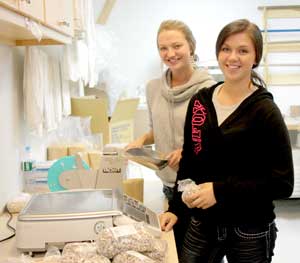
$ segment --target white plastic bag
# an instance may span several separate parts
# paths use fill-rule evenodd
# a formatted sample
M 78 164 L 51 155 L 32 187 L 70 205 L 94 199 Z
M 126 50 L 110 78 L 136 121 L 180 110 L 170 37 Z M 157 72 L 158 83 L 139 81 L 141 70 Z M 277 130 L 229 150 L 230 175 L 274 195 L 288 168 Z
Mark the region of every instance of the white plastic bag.
M 0 263 L 33 263 L 32 258 L 28 256 L 26 256 L 23 254 L 19 257 L 11 257 L 0 261 Z
M 157 262 L 166 262 L 166 257 L 168 248 L 168 244 L 166 240 L 156 239 L 154 242 L 154 247 L 153 251 L 149 252 L 147 252 L 143 253 L 143 254 L 152 259 L 156 261 Z
M 192 194 L 196 193 L 200 188 L 193 180 L 189 179 L 185 179 L 183 180 L 179 180 L 178 183 L 178 190 L 179 192 L 183 192 L 182 195 L 182 200 L 190 209 L 191 207 L 188 201 L 187 203 L 187 198 Z
M 156 263 L 156 261 L 138 252 L 130 250 L 130 251 L 123 252 L 115 256 L 112 262 L 115 263 L 152 263 Z
M 7 205 L 6 205 L 9 212 L 12 213 L 18 213 L 25 207 L 29 200 L 30 200 L 31 196 L 29 193 L 20 193 L 20 194 L 8 201 Z
M 106 257 L 111 258 L 120 253 L 125 251 L 132 250 L 140 252 L 153 251 L 154 247 L 154 241 L 155 237 L 150 234 L 145 227 L 143 223 L 138 223 L 133 225 L 127 225 L 115 227 L 108 228 L 101 231 L 98 235 L 96 240 L 97 244 L 97 249 L 98 253 Z
M 94 242 L 72 242 L 74 243 L 69 243 L 64 246 L 60 263 L 110 263 L 109 259 L 101 255 L 97 255 L 97 250 L 96 243 Z
M 60 263 L 61 258 L 61 254 L 58 248 L 59 247 L 51 246 L 49 247 L 48 248 L 46 254 L 45 254 L 42 262 L 45 263 Z

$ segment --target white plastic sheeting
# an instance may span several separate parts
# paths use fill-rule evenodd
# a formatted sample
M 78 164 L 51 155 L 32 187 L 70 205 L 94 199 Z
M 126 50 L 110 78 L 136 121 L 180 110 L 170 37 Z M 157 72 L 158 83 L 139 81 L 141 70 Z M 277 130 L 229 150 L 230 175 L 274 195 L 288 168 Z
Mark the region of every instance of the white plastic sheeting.
M 25 50 L 23 87 L 24 99 L 24 111 L 26 123 L 30 133 L 41 137 L 46 133 L 57 128 L 62 118 L 63 111 L 62 108 L 61 78 L 59 61 L 48 55 L 44 51 L 37 47 L 27 46 Z M 65 98 L 66 94 L 64 94 Z
M 98 81 L 100 83 L 104 83 L 105 90 L 107 94 L 109 101 L 109 115 L 111 115 L 114 110 L 116 104 L 128 87 L 128 82 L 127 78 L 123 74 L 124 70 L 122 70 L 119 64 L 113 61 L 118 61 L 119 54 L 117 48 L 120 44 L 120 42 L 116 35 L 111 31 L 108 30 L 105 26 L 101 25 L 96 25 L 96 41 L 97 45 L 96 56 L 96 70 L 99 78 Z
M 128 86 L 128 82 L 123 74 L 119 64 L 114 63 L 111 61 L 118 61 L 118 47 L 120 44 L 114 33 L 108 30 L 106 26 L 95 24 L 93 1 L 91 0 L 75 0 L 75 38 L 73 43 L 64 47 L 63 62 L 63 80 L 70 80 L 77 83 L 75 94 L 80 96 L 84 94 L 83 87 L 98 88 L 104 85 L 109 101 L 109 114 L 111 114 L 118 100 L 121 96 Z
M 75 82 L 82 81 L 85 86 L 95 87 L 98 81 L 98 75 L 96 71 L 96 55 L 95 53 L 97 48 L 96 43 L 96 36 L 93 3 L 91 0 L 83 1 L 77 0 L 76 5 L 77 9 L 81 8 L 79 13 L 75 10 L 78 17 L 76 17 L 76 24 L 80 26 L 82 31 L 80 35 L 80 39 L 76 38 L 74 39 L 72 44 L 66 45 L 64 48 L 63 60 L 64 74 L 63 78 Z
M 34 47 L 26 47 L 25 51 L 24 66 L 24 78 L 23 82 L 24 104 L 24 109 L 25 119 L 30 132 L 40 136 L 43 134 L 44 110 L 44 93 L 45 87 L 41 83 L 47 84 L 44 79 L 45 77 L 45 54 L 38 49 Z

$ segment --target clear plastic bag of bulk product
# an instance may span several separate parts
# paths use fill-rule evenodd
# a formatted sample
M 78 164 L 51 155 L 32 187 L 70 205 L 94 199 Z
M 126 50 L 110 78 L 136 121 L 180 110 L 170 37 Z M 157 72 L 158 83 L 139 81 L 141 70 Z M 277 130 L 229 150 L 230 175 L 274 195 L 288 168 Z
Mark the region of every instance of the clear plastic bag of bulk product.
M 29 201 L 31 197 L 31 194 L 22 192 L 7 202 L 6 207 L 7 205 L 7 210 L 11 213 L 19 213 L 26 205 Z
M 95 242 L 75 242 L 73 243 L 69 243 L 64 246 L 62 253 L 62 257 L 60 263 L 76 263 L 80 262 L 85 263 L 110 263 L 109 259 L 101 255 L 97 255 L 97 247 Z
M 156 261 L 157 262 L 163 263 L 166 262 L 166 256 L 168 248 L 168 244 L 166 240 L 156 239 L 155 239 L 154 243 L 154 247 L 153 251 L 149 252 L 144 252 L 143 254 L 152 259 Z
M 132 250 L 140 252 L 153 251 L 154 249 L 154 243 L 155 237 L 149 233 L 143 223 L 139 221 L 139 223 L 132 225 L 127 225 L 108 228 L 101 231 L 96 238 L 97 248 L 98 253 L 106 257 L 111 259 L 116 255 L 120 253 L 125 251 Z
M 54 246 L 50 246 L 47 250 L 47 251 L 42 261 L 40 262 L 45 263 L 60 263 L 61 258 L 61 254 L 59 249 L 58 248 Z
M 95 256 L 85 259 L 83 260 L 85 261 L 77 261 L 73 263 L 76 263 L 80 262 L 85 263 L 111 263 L 111 261 L 107 258 L 101 255 L 95 255 Z M 70 263 L 69 260 L 68 262 L 64 262 L 66 263 Z M 62 261 L 61 263 L 63 263 Z
M 156 263 L 158 262 L 138 252 L 130 250 L 131 251 L 126 251 L 119 254 L 114 257 L 112 262 L 115 263 L 125 263 L 123 262 L 130 263 Z
M 97 255 L 97 249 L 96 244 L 95 242 L 89 243 L 91 242 L 75 242 L 73 243 L 67 243 L 64 247 L 62 252 L 62 256 L 71 255 L 71 254 L 79 258 L 81 258 L 86 257 L 84 258 L 95 256 L 93 255 Z
M 101 255 L 97 255 L 91 256 L 87 258 L 83 257 L 77 257 L 73 254 L 67 254 L 69 255 L 62 256 L 61 261 L 60 259 L 59 263 L 111 263 L 111 261 L 107 258 Z M 57 261 L 56 263 L 58 263 Z
M 198 185 L 196 185 L 196 184 L 193 180 L 189 179 L 185 179 L 183 180 L 179 180 L 178 183 L 178 191 L 181 192 L 182 192 L 182 200 L 190 209 L 190 206 L 188 202 L 186 200 L 190 195 L 196 193 L 200 189 Z
M 33 263 L 33 261 L 31 257 L 29 256 L 27 256 L 23 254 L 21 256 L 17 257 L 12 257 L 2 260 L 0 260 L 0 263 Z
M 59 128 L 54 131 L 48 135 L 47 139 L 47 143 L 50 144 L 59 144 L 80 143 L 84 143 L 86 142 L 86 138 L 92 135 L 91 128 L 91 116 L 82 117 L 78 116 L 70 116 L 63 118 L 61 122 L 60 123 Z

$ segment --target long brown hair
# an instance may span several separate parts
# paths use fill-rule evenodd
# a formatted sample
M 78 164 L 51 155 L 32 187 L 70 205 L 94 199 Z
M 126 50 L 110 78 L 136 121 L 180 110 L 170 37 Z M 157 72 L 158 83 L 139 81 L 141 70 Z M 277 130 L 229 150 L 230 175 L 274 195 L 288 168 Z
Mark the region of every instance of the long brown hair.
M 252 84 L 261 86 L 266 88 L 266 85 L 262 78 L 256 73 L 253 69 L 257 68 L 262 58 L 263 52 L 263 38 L 259 27 L 255 24 L 246 19 L 239 19 L 241 20 L 236 20 L 226 25 L 220 32 L 217 39 L 216 46 L 216 51 L 215 49 L 217 59 L 222 46 L 227 38 L 232 35 L 243 32 L 247 33 L 251 40 L 254 46 L 256 55 L 255 59 L 255 63 L 252 68 L 251 75 L 251 80 Z

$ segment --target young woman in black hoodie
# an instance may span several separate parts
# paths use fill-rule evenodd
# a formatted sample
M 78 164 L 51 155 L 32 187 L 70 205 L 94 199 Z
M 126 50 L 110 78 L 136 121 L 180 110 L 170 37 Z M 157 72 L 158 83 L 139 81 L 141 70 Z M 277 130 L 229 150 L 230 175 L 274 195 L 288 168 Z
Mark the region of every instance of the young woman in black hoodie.
M 223 28 L 218 37 L 216 44 L 216 54 L 220 68 L 223 72 L 225 81 L 199 91 L 191 100 L 188 107 L 185 124 L 183 150 L 176 182 L 189 178 L 195 182 L 196 187 L 182 199 L 182 194 L 175 186 L 174 198 L 169 203 L 169 210 L 161 215 L 162 230 L 169 231 L 177 222 L 177 215 L 186 209 L 190 210 L 192 217 L 183 242 L 183 250 L 179 261 L 191 263 L 197 262 L 220 263 L 225 255 L 229 263 L 262 263 L 271 262 L 275 244 L 277 228 L 274 221 L 275 217 L 273 200 L 288 197 L 292 194 L 294 177 L 291 146 L 287 129 L 279 109 L 273 100 L 273 96 L 266 89 L 263 81 L 253 69 L 258 66 L 262 56 L 263 48 L 263 42 L 261 33 L 258 27 L 247 20 L 243 19 L 234 21 Z

